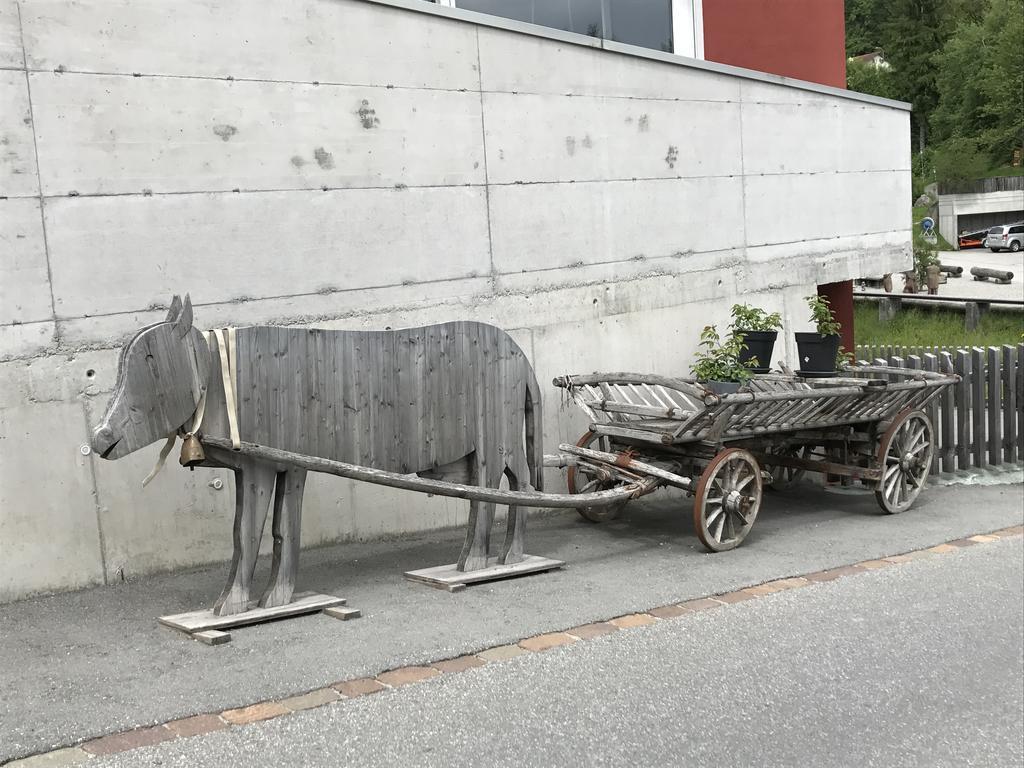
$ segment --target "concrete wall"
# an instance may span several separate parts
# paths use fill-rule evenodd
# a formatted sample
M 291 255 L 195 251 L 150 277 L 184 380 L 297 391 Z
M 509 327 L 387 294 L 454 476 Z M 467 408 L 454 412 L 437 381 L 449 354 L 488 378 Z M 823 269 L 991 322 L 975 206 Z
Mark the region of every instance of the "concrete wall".
M 909 260 L 906 208 L 910 193 L 908 114 L 902 109 L 608 43 L 557 33 L 529 34 L 465 12 L 359 1 L 145 0 L 0 0 L 0 601 L 228 557 L 233 492 L 210 485 L 222 472 L 168 468 L 144 491 L 138 485 L 155 460 L 157 445 L 113 464 L 81 451 L 114 383 L 119 347 L 138 327 L 161 318 L 172 293 L 192 292 L 197 325 L 308 324 L 328 328 L 381 328 L 462 319 L 490 321 L 509 330 L 532 356 L 541 384 L 564 372 L 634 369 L 685 375 L 701 326 L 724 319 L 737 297 L 784 313 L 789 332 L 809 327 L 801 299 L 819 283 L 907 268 Z M 309 482 L 303 534 L 307 545 L 459 524 L 466 515 L 465 503 L 410 495 L 319 476 Z M 586 425 L 547 387 L 545 439 L 549 448 L 577 436 Z M 788 333 L 779 355 L 793 355 Z

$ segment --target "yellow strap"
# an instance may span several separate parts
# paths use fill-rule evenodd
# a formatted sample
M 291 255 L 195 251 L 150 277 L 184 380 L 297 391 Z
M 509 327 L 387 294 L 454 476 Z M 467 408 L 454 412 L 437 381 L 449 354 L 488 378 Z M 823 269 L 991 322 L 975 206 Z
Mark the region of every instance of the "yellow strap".
M 177 431 L 173 431 L 168 435 L 165 443 L 153 468 L 141 483 L 143 487 L 147 486 L 152 479 L 160 472 L 165 462 L 175 443 Z
M 217 336 L 221 365 L 222 379 L 231 440 L 233 448 L 237 450 L 241 447 L 237 419 L 235 385 L 237 374 L 236 367 L 237 357 L 235 328 L 231 327 L 226 329 L 218 329 L 213 332 Z
M 235 412 L 234 377 L 233 366 L 231 372 L 224 375 L 226 401 L 228 405 L 229 426 L 231 431 L 232 443 L 237 449 L 240 445 L 240 441 L 237 428 L 237 420 Z M 161 470 L 175 443 L 177 435 L 180 430 L 175 430 L 169 434 L 153 468 L 141 483 L 143 487 L 147 486 Z M 200 427 L 204 418 L 209 384 L 203 388 L 193 416 L 191 428 L 183 435 L 187 437 L 194 435 Z M 203 333 L 209 344 L 214 337 L 218 337 L 218 346 L 221 350 L 222 372 L 228 367 L 225 358 L 224 346 L 216 330 Z M 232 346 L 234 345 L 235 329 L 231 327 L 228 331 Z

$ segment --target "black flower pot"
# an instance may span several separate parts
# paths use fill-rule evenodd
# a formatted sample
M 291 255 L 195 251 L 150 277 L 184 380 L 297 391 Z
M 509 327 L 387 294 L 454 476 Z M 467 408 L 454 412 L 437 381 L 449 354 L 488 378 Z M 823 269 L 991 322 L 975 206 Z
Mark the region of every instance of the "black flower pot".
M 756 357 L 758 365 L 750 369 L 755 373 L 768 373 L 770 369 L 774 346 L 778 333 L 777 331 L 753 331 L 738 329 L 737 333 L 742 335 L 746 348 L 740 352 L 739 359 L 743 364 Z
M 836 358 L 842 338 L 838 335 L 825 336 L 815 332 L 795 333 L 799 356 L 799 365 L 801 373 L 811 376 L 827 377 L 836 375 Z
M 733 394 L 737 392 L 741 385 L 739 382 L 714 381 L 698 382 L 715 394 L 722 395 Z

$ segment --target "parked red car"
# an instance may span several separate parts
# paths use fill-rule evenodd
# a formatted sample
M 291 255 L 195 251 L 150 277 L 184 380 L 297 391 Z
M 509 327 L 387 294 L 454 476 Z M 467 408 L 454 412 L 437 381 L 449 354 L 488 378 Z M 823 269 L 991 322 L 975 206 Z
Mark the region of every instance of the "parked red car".
M 962 232 L 958 237 L 958 247 L 961 249 L 983 247 L 988 230 L 985 229 L 974 232 Z

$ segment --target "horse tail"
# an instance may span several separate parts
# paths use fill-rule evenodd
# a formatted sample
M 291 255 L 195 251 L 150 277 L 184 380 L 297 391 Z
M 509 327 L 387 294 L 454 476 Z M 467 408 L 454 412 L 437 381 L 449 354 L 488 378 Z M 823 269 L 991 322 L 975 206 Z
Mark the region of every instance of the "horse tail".
M 532 368 L 528 366 L 527 385 L 525 403 L 525 421 L 526 459 L 530 474 L 530 482 L 534 489 L 539 492 L 543 491 L 544 460 L 543 443 L 543 418 L 539 386 Z

